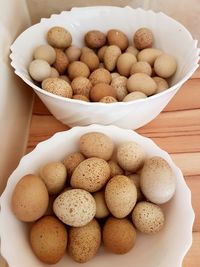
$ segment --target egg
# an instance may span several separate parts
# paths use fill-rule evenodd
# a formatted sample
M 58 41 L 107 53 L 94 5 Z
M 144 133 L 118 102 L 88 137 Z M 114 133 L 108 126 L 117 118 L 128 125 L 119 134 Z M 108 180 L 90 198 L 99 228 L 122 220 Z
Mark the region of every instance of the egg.
M 110 29 L 107 33 L 108 44 L 111 45 L 117 45 L 122 51 L 126 49 L 127 48 L 129 43 L 128 40 L 127 36 L 121 31 L 118 29 Z
M 88 98 L 89 98 L 89 94 L 92 87 L 92 83 L 91 82 L 88 78 L 84 77 L 77 77 L 71 82 L 71 86 L 73 90 L 73 92 L 74 94 L 83 95 L 87 97 Z
M 118 175 L 123 175 L 124 173 L 123 169 L 119 166 L 117 162 L 113 160 L 109 160 L 108 163 L 110 167 L 110 172 L 111 170 L 110 177 L 112 177 Z
M 79 100 L 87 102 L 90 102 L 89 98 L 88 98 L 84 95 L 73 95 L 72 98 L 73 99 Z
M 33 53 L 33 58 L 36 59 L 41 59 L 46 61 L 51 65 L 53 64 L 56 58 L 56 54 L 54 48 L 49 45 L 41 45 L 37 47 L 36 47 Z
M 95 217 L 99 219 L 107 217 L 109 214 L 110 213 L 107 207 L 105 200 L 105 194 L 104 190 L 96 192 L 93 195 L 94 198 L 96 203 L 96 212 Z
M 64 28 L 62 27 L 56 26 L 49 29 L 49 31 L 47 33 L 47 40 L 50 45 L 56 48 L 60 48 L 61 49 L 66 48 L 70 46 L 72 42 L 72 37 L 70 33 Z
M 103 97 L 107 96 L 111 96 L 115 98 L 116 98 L 116 94 L 114 88 L 112 86 L 105 83 L 99 83 L 97 84 L 91 88 L 90 93 L 90 98 L 93 102 L 97 102 L 101 100 Z
M 64 157 L 63 163 L 65 166 L 67 170 L 67 174 L 68 174 L 70 178 L 72 174 L 75 169 L 81 162 L 85 160 L 85 159 L 84 155 L 79 152 L 74 152 L 69 154 Z
M 113 153 L 114 148 L 114 144 L 111 138 L 103 133 L 99 132 L 90 132 L 81 136 L 79 142 L 79 148 L 81 153 L 88 158 L 93 157 L 101 158 L 107 161 L 108 160 L 110 159 Z
M 139 52 L 139 50 L 133 46 L 129 46 L 126 50 L 126 52 L 133 54 L 134 56 L 138 56 L 137 55 Z
M 94 50 L 86 46 L 85 46 L 81 48 L 81 54 L 85 53 L 86 52 L 93 52 L 94 54 Z
M 69 84 L 71 84 L 71 82 L 68 76 L 64 75 L 60 75 L 59 78 L 64 80 Z
M 170 166 L 166 160 L 160 157 L 156 156 L 146 160 L 144 165 L 141 171 L 141 179 L 140 181 L 141 189 L 146 198 L 152 202 L 156 204 L 162 204 L 170 200 L 173 196 L 175 192 L 176 186 L 176 180 L 172 170 Z
M 164 214 L 161 208 L 158 206 L 149 202 L 144 201 L 137 203 L 132 213 L 132 220 L 136 228 L 141 232 L 147 234 L 154 234 L 158 232 L 163 228 L 165 219 Z
M 148 96 L 152 95 L 156 92 L 157 88 L 157 86 L 154 80 L 148 75 L 144 73 L 135 73 L 130 76 L 127 81 L 127 88 L 129 92 L 138 91 L 142 92 L 143 93 Z
M 117 153 L 117 160 L 119 164 L 123 169 L 127 171 L 134 172 L 141 168 L 143 166 L 145 158 L 145 152 L 143 148 L 138 144 L 135 142 L 125 142 L 118 146 Z
M 99 49 L 97 53 L 100 63 L 101 61 L 102 63 L 104 55 L 106 48 L 109 46 L 105 45 Z
M 112 82 L 115 78 L 120 77 L 124 77 L 122 76 L 117 72 L 112 72 L 113 73 L 110 73 L 112 78 Z M 126 78 L 125 76 L 124 78 Z
M 60 162 L 51 162 L 44 165 L 40 168 L 40 176 L 44 182 L 46 186 L 49 193 L 50 194 L 56 194 L 60 192 L 63 189 L 66 182 L 67 176 L 67 172 L 66 168 L 64 164 Z
M 155 82 L 156 82 L 157 86 L 156 94 L 157 93 L 159 93 L 164 91 L 169 88 L 169 86 L 168 82 L 164 79 L 160 77 L 155 76 L 157 77 L 152 77 Z
M 96 204 L 94 199 L 92 195 L 88 192 L 84 190 L 80 189 L 72 189 L 66 191 L 58 196 L 55 200 L 53 204 L 53 210 L 57 217 L 64 223 L 70 226 L 78 227 L 83 226 L 90 222 L 94 217 L 96 212 Z
M 61 75 L 65 73 L 67 68 L 69 64 L 69 61 L 65 53 L 60 49 L 55 49 L 56 54 L 56 58 L 54 63 L 53 66 L 59 73 Z
M 55 264 L 61 260 L 65 253 L 67 245 L 67 231 L 64 226 L 59 220 L 52 216 L 45 216 L 33 224 L 30 231 L 30 243 L 33 251 L 38 258 L 43 262 L 47 264 Z
M 101 243 L 101 230 L 98 222 L 94 219 L 86 225 L 81 227 L 71 227 L 69 231 L 69 240 L 68 251 L 73 260 L 79 263 L 83 263 L 87 262 L 93 258 L 97 253 Z
M 90 71 L 93 71 L 99 67 L 99 59 L 97 55 L 95 53 L 91 52 L 86 52 L 82 53 L 82 54 L 80 58 L 80 61 L 83 62 L 89 67 Z
M 93 86 L 99 83 L 103 83 L 110 84 L 112 77 L 111 79 L 111 75 L 109 71 L 105 69 L 101 68 L 98 69 L 92 72 L 90 76 L 89 75 L 89 80 L 90 80 Z
M 29 66 L 29 73 L 32 78 L 36 81 L 38 82 L 42 82 L 45 79 L 49 77 L 50 77 L 51 73 L 51 68 L 48 62 L 45 61 L 41 59 L 36 59 L 32 61 Z
M 152 47 L 152 46 L 154 39 L 152 31 L 150 29 L 146 28 L 143 27 L 143 28 L 138 29 L 135 33 L 133 38 L 133 42 L 134 42 L 136 48 L 140 50 L 143 49 L 147 48 Z
M 104 246 L 110 251 L 116 254 L 124 254 L 128 252 L 134 247 L 136 240 L 136 231 L 132 223 L 127 219 L 119 219 L 111 217 L 106 221 L 106 222 L 103 228 L 103 236 L 102 234 L 103 242 Z
M 117 96 L 118 101 L 122 101 L 124 98 L 128 93 L 126 85 L 127 81 L 127 78 L 123 76 L 118 75 L 118 76 L 113 78 L 111 84 L 111 85 L 114 89 L 116 93 L 116 98 Z
M 135 56 L 132 54 L 127 52 L 122 54 L 118 57 L 117 62 L 117 69 L 120 75 L 127 77 L 130 75 L 130 71 L 132 66 L 137 60 Z
M 117 45 L 111 45 L 107 47 L 104 53 L 103 60 L 105 67 L 107 70 L 112 71 L 115 69 L 117 62 L 118 59 L 121 54 L 121 50 L 120 49 Z
M 90 158 L 83 161 L 77 166 L 72 175 L 71 180 L 71 186 L 74 188 L 81 188 L 86 190 L 89 192 L 95 192 L 99 190 L 105 185 L 108 180 L 110 176 L 110 168 L 108 164 L 104 159 L 93 157 Z
M 154 63 L 154 67 L 155 73 L 159 76 L 163 78 L 168 78 L 172 76 L 176 71 L 177 67 L 177 63 L 175 58 L 171 55 L 165 54 L 163 52 L 163 54 L 157 57 Z
M 151 66 L 148 62 L 142 61 L 141 61 L 134 63 L 131 67 L 130 71 L 130 75 L 131 75 L 135 73 L 144 73 L 150 76 L 151 76 L 152 72 L 152 70 Z
M 99 48 L 105 45 L 106 41 L 106 36 L 103 32 L 96 30 L 92 30 L 87 32 L 84 38 L 86 45 L 91 48 Z
M 118 102 L 117 99 L 111 96 L 104 96 L 103 98 L 98 101 L 102 103 L 108 103 L 106 104 Z
M 138 62 L 139 61 L 143 61 L 147 62 L 152 66 L 153 66 L 155 61 L 157 57 L 161 55 L 163 52 L 161 50 L 153 48 L 148 48 L 141 50 L 137 55 Z
M 79 59 L 81 55 L 81 49 L 78 47 L 73 45 L 69 47 L 65 50 L 65 53 L 69 61 L 70 62 L 79 60 Z
M 139 174 L 132 174 L 128 175 L 128 178 L 135 184 L 137 191 L 137 201 L 141 201 L 143 199 L 143 195 L 140 188 L 140 178 Z
M 77 77 L 86 77 L 86 78 L 90 75 L 90 71 L 88 67 L 85 63 L 78 61 L 74 61 L 70 63 L 68 67 L 68 74 L 70 79 L 72 80 Z
M 137 91 L 135 91 L 130 93 L 124 97 L 123 102 L 125 102 L 134 101 L 134 100 L 147 98 L 147 97 L 144 93 Z
M 123 218 L 127 216 L 132 210 L 136 203 L 137 199 L 137 192 L 136 187 L 132 181 L 127 177 L 123 175 L 119 175 L 112 177 L 108 182 L 105 189 L 105 198 L 107 206 L 109 210 L 112 214 L 114 216 L 117 218 Z
M 52 93 L 56 95 L 62 96 L 67 98 L 71 98 L 72 96 L 72 89 L 69 83 L 62 79 L 58 78 L 46 78 L 42 83 L 42 89 L 48 92 Z
M 47 189 L 44 183 L 38 176 L 30 174 L 27 174 L 20 179 L 16 185 L 12 194 L 11 204 L 12 210 L 16 217 L 20 220 L 26 222 L 31 222 L 36 220 L 43 216 L 48 206 L 49 198 Z
M 59 74 L 57 70 L 53 67 L 51 67 L 51 73 L 49 77 L 50 78 L 58 78 L 59 76 Z

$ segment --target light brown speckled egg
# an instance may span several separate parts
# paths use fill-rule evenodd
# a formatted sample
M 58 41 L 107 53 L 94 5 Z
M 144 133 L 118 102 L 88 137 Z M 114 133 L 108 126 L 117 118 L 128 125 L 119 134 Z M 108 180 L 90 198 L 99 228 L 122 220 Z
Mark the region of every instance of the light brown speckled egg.
M 114 78 L 113 77 L 111 84 L 111 85 L 114 89 L 116 93 L 117 98 L 120 102 L 121 101 L 125 98 L 128 93 L 126 83 L 127 85 L 127 78 L 123 76 L 119 76 Z
M 99 83 L 103 83 L 110 84 L 112 77 L 111 79 L 111 75 L 109 71 L 103 68 L 100 68 L 92 72 L 90 76 L 89 75 L 89 80 L 90 80 L 93 86 Z
M 113 160 L 109 160 L 108 163 L 110 167 L 111 172 L 110 177 L 112 177 L 118 175 L 123 175 L 124 173 L 123 169 L 119 166 L 117 162 Z
M 158 206 L 149 202 L 144 201 L 137 203 L 132 213 L 132 220 L 136 228 L 143 233 L 148 234 L 153 234 L 158 232 L 163 228 L 165 219 L 164 214 L 161 208 Z
M 71 153 L 65 156 L 63 162 L 67 170 L 67 174 L 68 174 L 70 178 L 72 174 L 76 167 L 84 160 L 85 160 L 85 159 L 84 155 L 78 152 L 74 152 L 72 153 Z
M 136 187 L 132 181 L 127 177 L 123 175 L 119 175 L 112 177 L 107 184 L 105 190 L 105 198 L 107 206 L 109 210 L 112 214 L 114 216 L 117 218 L 123 218 L 125 217 L 131 212 L 135 205 L 137 200 L 137 192 Z
M 61 75 L 65 73 L 67 68 L 69 64 L 69 61 L 65 53 L 60 49 L 55 48 L 56 56 L 55 62 L 54 62 L 53 66 L 59 73 Z
M 125 142 L 118 146 L 117 153 L 117 160 L 119 164 L 123 169 L 127 171 L 134 172 L 141 168 L 143 166 L 145 158 L 145 154 L 144 150 L 140 145 L 135 142 Z
M 107 217 L 110 213 L 107 207 L 105 199 L 105 194 L 104 190 L 96 192 L 93 195 L 94 198 L 96 203 L 96 212 L 95 217 L 99 219 Z
M 95 48 L 99 48 L 105 45 L 106 41 L 106 35 L 102 32 L 98 30 L 90 30 L 92 31 L 88 31 L 85 35 L 84 39 L 87 46 L 94 49 Z
M 136 48 L 140 50 L 143 49 L 152 47 L 152 46 L 154 39 L 152 31 L 150 29 L 146 28 L 142 27 L 144 28 L 139 28 L 135 33 L 133 38 L 133 42 L 134 42 Z
M 88 78 L 84 77 L 77 77 L 71 82 L 71 86 L 73 90 L 73 92 L 76 96 L 76 94 L 84 95 L 88 98 L 89 98 L 89 94 L 92 87 L 92 84 Z
M 59 219 L 64 223 L 71 226 L 78 227 L 83 226 L 90 222 L 94 217 L 96 212 L 96 204 L 94 199 L 92 195 L 88 192 L 84 190 L 80 189 L 72 189 L 67 191 L 66 191 L 58 196 L 55 200 L 53 206 L 53 208 L 54 212 Z
M 83 263 L 87 262 L 93 258 L 96 254 L 97 253 L 101 243 L 101 230 L 98 222 L 94 219 L 86 225 L 81 227 L 71 227 L 69 231 L 69 240 L 68 251 L 73 260 L 79 263 Z
M 71 180 L 71 186 L 74 188 L 81 188 L 86 190 L 89 192 L 95 192 L 101 189 L 106 183 L 110 176 L 110 168 L 108 164 L 105 160 L 100 158 L 93 157 L 87 159 L 83 161 L 77 166 L 72 175 Z
M 42 83 L 42 89 L 44 89 L 44 90 L 54 94 L 68 98 L 72 98 L 72 89 L 69 83 L 62 79 L 58 78 L 46 78 Z
M 70 46 L 72 42 L 72 37 L 70 33 L 65 28 L 57 26 L 50 28 L 47 34 L 47 40 L 49 44 L 56 48 L 66 48 Z
M 90 132 L 81 136 L 79 142 L 79 146 L 80 152 L 88 158 L 93 157 L 101 158 L 105 160 L 109 160 L 111 157 L 113 153 L 114 148 L 114 144 L 111 138 L 103 133 L 99 132 Z
M 117 99 L 111 96 L 105 96 L 99 100 L 99 102 L 109 104 L 110 103 L 114 103 L 118 102 Z

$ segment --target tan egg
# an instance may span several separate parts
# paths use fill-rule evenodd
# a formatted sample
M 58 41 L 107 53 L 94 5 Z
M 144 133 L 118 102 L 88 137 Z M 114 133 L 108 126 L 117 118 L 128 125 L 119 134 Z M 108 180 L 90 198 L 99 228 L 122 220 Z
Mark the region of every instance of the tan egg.
M 30 232 L 30 243 L 33 251 L 38 258 L 43 262 L 47 264 L 55 264 L 61 260 L 61 259 L 64 255 L 66 251 L 67 245 L 67 231 L 64 226 L 59 220 L 52 216 L 45 216 L 33 224 L 33 225 Z
M 37 47 L 36 47 L 33 53 L 33 58 L 36 59 L 41 59 L 46 61 L 51 65 L 53 64 L 56 58 L 56 54 L 54 48 L 49 45 L 41 45 Z
M 111 173 L 110 172 L 110 177 L 113 177 L 117 175 L 123 175 L 124 173 L 123 169 L 119 166 L 117 162 L 113 160 L 109 160 L 108 163 L 109 164 Z
M 85 46 L 81 48 L 81 52 L 82 54 L 86 52 L 93 52 L 94 54 L 94 50 L 86 46 Z
M 59 219 L 64 223 L 70 226 L 79 227 L 85 225 L 91 221 L 94 217 L 96 212 L 96 204 L 94 199 L 92 195 L 88 192 L 84 190 L 80 189 L 72 189 L 66 191 L 58 196 L 54 202 L 53 207 L 54 212 Z
M 163 78 L 168 78 L 172 76 L 176 71 L 177 67 L 177 63 L 175 58 L 171 55 L 165 54 L 161 54 L 163 55 L 158 56 L 155 61 L 154 64 L 154 69 L 157 75 Z
M 127 83 L 127 88 L 129 92 L 138 91 L 142 92 L 143 93 L 148 96 L 152 95 L 156 92 L 157 88 L 157 86 L 154 80 L 148 75 L 144 73 L 135 73 L 128 78 Z
M 99 49 L 97 54 L 100 62 L 104 61 L 103 60 L 104 55 L 105 51 L 108 46 L 106 45 L 105 45 Z
M 49 77 L 50 78 L 58 78 L 59 76 L 59 74 L 57 70 L 53 67 L 51 67 L 51 73 Z
M 91 102 L 90 101 L 85 95 L 73 95 L 72 98 L 73 99 L 79 100 L 87 102 Z
M 127 85 L 127 78 L 123 76 L 119 76 L 115 78 L 114 78 L 111 83 L 111 85 L 114 89 L 116 93 L 116 96 L 119 101 L 122 101 L 124 98 L 128 93 L 126 83 Z
M 135 101 L 135 100 L 147 98 L 147 97 L 144 93 L 137 91 L 133 92 L 132 92 L 125 96 L 125 99 L 124 97 L 123 102 Z
M 115 45 L 119 47 L 122 51 L 126 49 L 127 49 L 127 48 L 129 44 L 129 42 L 127 36 L 121 31 L 117 29 L 112 29 L 107 32 L 107 34 L 108 44 L 111 45 Z
M 51 68 L 49 64 L 45 61 L 40 59 L 36 59 L 32 61 L 29 66 L 29 73 L 31 77 L 32 78 L 36 81 L 41 82 L 45 79 L 49 77 L 51 74 Z
M 103 237 L 102 235 L 104 245 L 107 249 L 116 254 L 124 254 L 128 252 L 134 247 L 136 239 L 136 231 L 132 223 L 127 219 L 119 219 L 112 217 L 110 217 L 106 222 L 103 228 Z
M 117 72 L 113 72 L 112 74 L 111 72 L 112 82 L 115 78 L 120 77 L 120 74 Z
M 71 34 L 67 30 L 62 27 L 56 26 L 57 27 L 53 27 L 48 31 L 47 36 L 47 40 L 49 44 L 56 48 L 60 48 L 61 49 L 66 48 L 70 46 L 72 42 L 72 38 Z
M 54 94 L 68 98 L 72 98 L 72 89 L 70 85 L 65 80 L 58 78 L 47 78 L 49 79 L 45 79 L 42 83 L 42 89 L 44 89 L 44 90 Z
M 150 76 L 151 76 L 152 72 L 152 70 L 151 66 L 148 62 L 142 61 L 141 61 L 134 63 L 131 67 L 130 71 L 130 75 L 137 73 L 144 73 Z
M 25 222 L 31 222 L 36 220 L 43 216 L 48 206 L 49 198 L 47 189 L 44 183 L 38 176 L 30 174 L 24 176 L 20 179 L 16 185 L 12 194 L 11 204 L 13 212 L 18 219 Z
M 110 213 L 107 207 L 105 200 L 105 196 L 104 189 L 103 191 L 99 191 L 93 194 L 94 200 L 95 198 L 96 206 L 96 212 L 95 217 L 99 219 L 107 217 Z
M 161 204 L 165 203 L 170 200 L 173 196 L 175 192 L 176 186 L 176 180 L 172 170 L 170 166 L 166 160 L 160 157 L 156 156 L 146 160 L 141 172 L 141 179 L 140 181 L 141 189 L 146 198 L 152 202 L 156 204 Z
M 136 228 L 141 232 L 147 234 L 154 234 L 158 232 L 163 228 L 165 219 L 164 214 L 161 208 L 158 206 L 149 202 L 144 201 L 137 203 L 132 213 L 132 220 Z
M 82 53 L 82 54 L 80 58 L 80 61 L 84 63 L 89 67 L 90 71 L 93 71 L 99 67 L 99 59 L 97 55 L 93 52 L 86 52 Z
M 71 84 L 71 82 L 69 78 L 65 75 L 60 75 L 59 78 L 64 80 L 69 84 Z
M 74 61 L 70 63 L 68 67 L 68 74 L 70 79 L 72 80 L 77 77 L 86 77 L 86 78 L 90 75 L 90 71 L 88 67 L 85 63 L 78 61 Z
M 103 61 L 104 61 L 105 68 L 110 71 L 113 71 L 115 69 L 117 62 L 118 59 L 121 54 L 121 52 L 120 48 L 116 45 L 111 45 L 107 47 L 104 53 Z
M 81 227 L 71 227 L 69 231 L 69 242 L 68 251 L 73 260 L 79 263 L 83 263 L 87 262 L 93 258 L 97 253 L 101 243 L 101 230 L 98 222 L 94 219 L 86 225 Z
M 148 62 L 152 67 L 154 63 L 156 59 L 156 58 L 162 54 L 162 51 L 159 50 L 154 48 L 147 48 L 142 50 L 138 53 L 137 57 L 138 61 L 143 61 Z
M 134 43 L 136 48 L 140 50 L 143 49 L 152 47 L 152 46 L 154 39 L 153 34 L 151 30 L 147 28 L 141 28 L 137 30 L 134 35 L 133 40 Z
M 121 75 L 127 77 L 130 75 L 130 71 L 132 66 L 136 61 L 137 63 L 137 60 L 135 56 L 132 54 L 127 52 L 122 54 L 118 57 L 117 64 L 117 69 L 120 74 Z
M 108 136 L 100 132 L 90 132 L 81 136 L 79 142 L 79 148 L 81 153 L 88 158 L 93 157 L 101 158 L 107 161 L 108 160 L 110 159 L 113 153 L 114 148 L 114 144 L 111 138 Z
M 143 148 L 138 144 L 135 142 L 125 142 L 118 146 L 117 153 L 117 160 L 119 164 L 123 169 L 127 171 L 134 172 L 141 168 L 143 166 L 145 159 L 145 152 Z
M 70 63 L 71 62 L 75 61 L 79 60 L 79 59 L 81 55 L 81 49 L 78 47 L 73 45 L 69 47 L 65 50 L 65 53 Z
M 132 46 L 129 46 L 126 50 L 126 52 L 133 54 L 134 56 L 138 56 L 137 55 L 139 52 L 140 51 L 136 48 Z
M 106 36 L 103 32 L 96 30 L 92 30 L 88 32 L 87 32 L 84 38 L 85 42 L 87 46 L 94 49 L 95 48 L 99 48 L 105 45 L 106 41 Z
M 101 99 L 100 100 L 99 102 L 104 103 L 108 103 L 106 104 L 118 102 L 117 99 L 111 96 L 105 96 Z
M 85 159 L 84 155 L 79 152 L 75 152 L 71 153 L 65 156 L 64 160 L 63 161 L 64 164 L 67 170 L 67 174 L 68 174 L 70 178 L 72 174 L 76 167 L 84 160 L 85 160 Z
M 140 178 L 139 174 L 130 174 L 129 176 L 128 174 L 128 179 L 129 177 L 131 181 L 135 184 L 137 191 L 137 201 L 141 201 L 143 199 L 143 195 L 140 188 Z
M 46 186 L 49 193 L 50 194 L 56 194 L 60 192 L 64 187 L 67 177 L 67 172 L 66 168 L 64 164 L 60 162 L 51 162 L 44 165 L 40 168 L 40 176 L 44 182 Z
M 160 77 L 155 76 L 157 77 L 153 77 L 151 78 L 155 81 L 157 85 L 157 89 L 155 93 L 159 93 L 164 91 L 168 89 L 169 87 L 169 86 L 168 82 L 164 79 Z
M 103 83 L 110 84 L 112 77 L 111 79 L 111 75 L 109 71 L 105 69 L 101 68 L 100 68 L 98 69 L 97 69 L 90 74 L 89 79 L 91 82 L 93 86 L 99 83 Z
M 80 95 L 84 95 L 88 98 L 89 98 L 89 94 L 92 87 L 92 84 L 88 78 L 84 77 L 77 77 L 71 82 L 71 86 L 73 90 L 73 92 L 76 96 L 77 94 Z
M 106 183 L 110 177 L 110 168 L 108 164 L 105 160 L 99 158 L 93 157 L 87 159 L 83 161 L 77 166 L 72 175 L 71 180 L 71 186 L 74 188 L 80 188 L 88 191 L 89 192 L 95 192 L 101 189 Z
M 116 93 L 113 87 L 112 86 L 105 83 L 99 83 L 92 87 L 92 89 L 90 91 L 90 98 L 93 102 L 97 102 L 101 100 L 103 97 L 107 96 L 111 96 L 115 98 L 116 98 Z
M 123 175 L 118 175 L 113 177 L 112 177 L 108 182 L 105 189 L 105 198 L 107 206 L 109 210 L 112 214 L 114 216 L 117 218 L 124 218 L 131 212 L 135 205 L 137 200 L 137 192 L 136 187 L 132 181 L 127 177 Z
M 53 65 L 53 67 L 60 73 L 58 74 L 63 74 L 65 73 L 69 63 L 69 61 L 65 53 L 60 49 L 55 49 L 56 55 L 56 59 Z

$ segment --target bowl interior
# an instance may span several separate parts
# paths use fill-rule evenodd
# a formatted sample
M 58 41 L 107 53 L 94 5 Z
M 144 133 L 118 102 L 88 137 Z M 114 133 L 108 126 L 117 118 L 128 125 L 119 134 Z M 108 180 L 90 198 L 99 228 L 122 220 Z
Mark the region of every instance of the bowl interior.
M 1 243 L 1 250 L 2 254 L 8 262 L 10 267 L 17 267 L 26 266 L 33 267 L 37 266 L 40 267 L 47 266 L 39 261 L 34 255 L 30 247 L 28 240 L 28 225 L 18 221 L 12 213 L 10 205 L 11 196 L 14 188 L 18 180 L 24 175 L 30 173 L 37 173 L 40 166 L 50 161 L 57 160 L 62 160 L 65 155 L 78 150 L 78 141 L 80 136 L 87 132 L 93 131 L 97 131 L 105 133 L 113 139 L 116 145 L 126 141 L 134 141 L 140 144 L 145 150 L 148 156 L 158 155 L 167 160 L 173 170 L 177 180 L 177 188 L 176 193 L 172 200 L 163 206 L 166 218 L 166 223 L 164 229 L 155 235 L 149 236 L 138 233 L 136 245 L 129 253 L 119 256 L 110 253 L 101 248 L 97 256 L 89 262 L 85 264 L 89 267 L 108 266 L 113 265 L 120 267 L 124 264 L 128 267 L 134 266 L 139 267 L 167 267 L 171 266 L 176 267 L 180 267 L 184 256 L 191 244 L 192 236 L 192 227 L 194 216 L 191 204 L 191 195 L 180 170 L 175 165 L 168 154 L 162 150 L 149 139 L 141 136 L 132 131 L 118 128 L 114 126 L 103 126 L 93 125 L 88 127 L 76 127 L 66 132 L 62 132 L 57 134 L 48 140 L 39 144 L 34 151 L 24 157 L 17 168 L 10 177 L 6 189 L 1 197 L 0 229 Z M 74 262 L 67 255 L 55 266 L 62 267 L 68 265 L 74 267 L 81 265 Z

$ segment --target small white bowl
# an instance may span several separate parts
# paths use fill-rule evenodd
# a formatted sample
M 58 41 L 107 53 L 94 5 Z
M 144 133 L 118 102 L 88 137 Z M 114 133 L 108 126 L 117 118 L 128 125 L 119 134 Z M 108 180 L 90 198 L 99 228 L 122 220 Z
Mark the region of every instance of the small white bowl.
M 18 37 L 11 47 L 12 54 L 10 56 L 12 60 L 11 64 L 15 70 L 15 73 L 31 86 L 50 111 L 57 119 L 70 126 L 85 125 L 96 123 L 106 125 L 113 124 L 123 128 L 127 128 L 136 129 L 146 124 L 157 116 L 164 108 L 182 85 L 194 72 L 198 68 L 199 52 L 197 48 L 197 41 L 193 40 L 191 34 L 179 23 L 173 19 L 162 13 L 157 13 L 140 9 L 133 9 L 129 7 L 122 8 L 118 7 L 102 6 L 94 7 L 74 8 L 70 11 L 65 11 L 58 15 L 53 15 L 48 19 L 42 19 L 40 23 L 29 28 Z M 98 29 L 104 32 L 112 28 L 116 28 L 125 32 L 129 38 L 131 44 L 133 34 L 137 29 L 144 26 L 149 28 L 153 31 L 155 38 L 155 47 L 175 56 L 178 63 L 178 68 L 176 73 L 172 80 L 172 87 L 164 92 L 150 97 L 146 99 L 141 99 L 134 102 L 122 102 L 109 104 L 101 103 L 89 103 L 77 100 L 63 98 L 44 91 L 34 83 L 30 77 L 27 69 L 32 57 L 34 48 L 41 44 L 46 44 L 46 32 L 53 26 L 62 26 L 66 28 L 71 32 L 73 39 L 73 44 L 80 47 L 83 46 L 83 37 L 86 32 L 92 29 Z
M 140 144 L 145 150 L 148 156 L 161 156 L 169 163 L 175 175 L 177 182 L 177 187 L 175 195 L 168 203 L 163 206 L 166 217 L 166 223 L 162 231 L 154 235 L 146 235 L 138 233 L 135 247 L 128 253 L 124 255 L 116 255 L 108 252 L 101 248 L 98 255 L 83 266 L 92 267 L 108 267 L 112 266 L 119 267 L 123 266 L 130 267 L 181 267 L 184 256 L 190 247 L 192 242 L 192 227 L 194 219 L 194 213 L 191 204 L 191 193 L 187 186 L 180 170 L 173 162 L 169 155 L 148 138 L 139 135 L 131 130 L 121 129 L 115 126 L 106 126 L 92 125 L 87 127 L 76 127 L 68 131 L 58 133 L 48 140 L 41 143 L 30 153 L 22 158 L 19 165 L 10 177 L 6 188 L 0 199 L 1 210 L 0 215 L 0 225 L 1 253 L 8 263 L 9 267 L 20 267 L 24 266 L 31 267 L 43 267 L 47 266 L 36 258 L 31 249 L 28 238 L 28 228 L 26 224 L 18 221 L 12 212 L 10 204 L 13 190 L 16 184 L 23 175 L 30 173 L 37 173 L 40 166 L 50 161 L 62 160 L 65 155 L 78 150 L 78 143 L 80 136 L 88 132 L 95 131 L 101 132 L 106 134 L 112 138 L 116 145 L 126 141 L 134 141 Z M 54 266 L 61 267 L 69 266 L 72 267 L 78 267 L 80 264 L 73 262 L 66 254 L 63 259 Z

